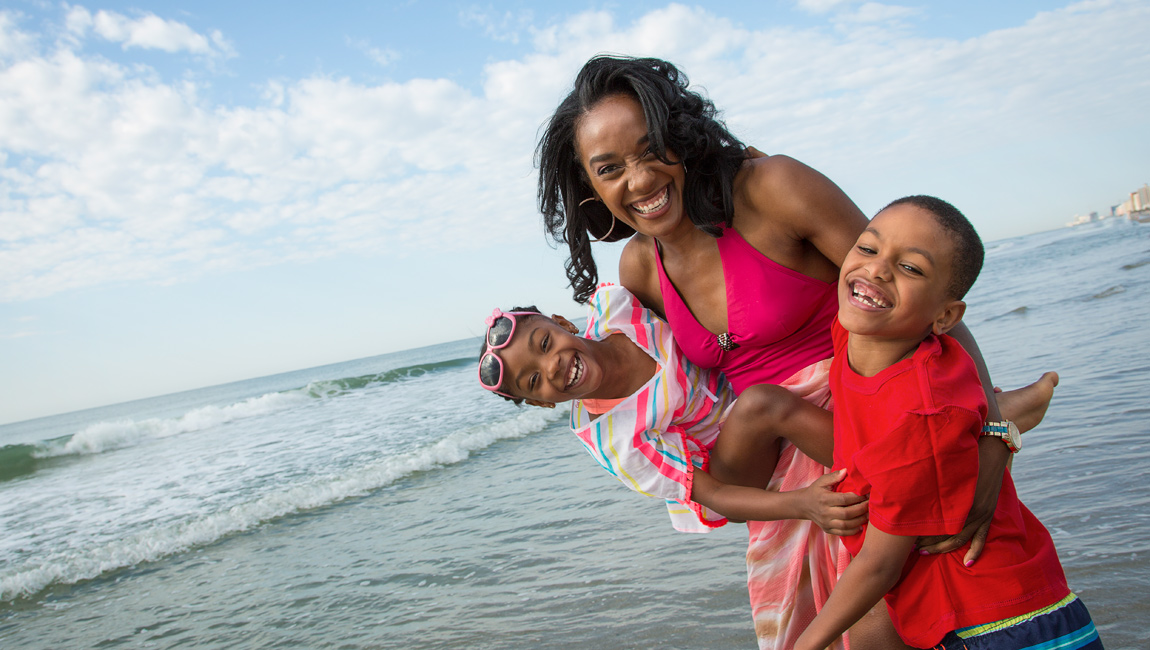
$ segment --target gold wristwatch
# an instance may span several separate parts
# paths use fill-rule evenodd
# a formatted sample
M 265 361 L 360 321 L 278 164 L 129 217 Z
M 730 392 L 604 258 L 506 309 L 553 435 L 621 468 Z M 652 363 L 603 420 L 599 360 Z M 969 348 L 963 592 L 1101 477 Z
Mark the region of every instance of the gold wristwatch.
M 982 435 L 1001 438 L 1011 452 L 1016 453 L 1021 449 L 1022 443 L 1021 435 L 1016 425 L 1012 422 L 1008 420 L 997 422 L 987 422 L 982 429 Z

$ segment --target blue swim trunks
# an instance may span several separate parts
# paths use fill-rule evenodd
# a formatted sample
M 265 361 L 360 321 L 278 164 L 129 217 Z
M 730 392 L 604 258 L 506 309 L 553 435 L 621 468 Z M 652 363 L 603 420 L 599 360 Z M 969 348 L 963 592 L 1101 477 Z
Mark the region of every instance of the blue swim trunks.
M 933 650 L 1104 650 L 1087 608 L 1073 593 L 1058 602 L 1028 614 L 988 624 L 958 629 L 947 634 Z

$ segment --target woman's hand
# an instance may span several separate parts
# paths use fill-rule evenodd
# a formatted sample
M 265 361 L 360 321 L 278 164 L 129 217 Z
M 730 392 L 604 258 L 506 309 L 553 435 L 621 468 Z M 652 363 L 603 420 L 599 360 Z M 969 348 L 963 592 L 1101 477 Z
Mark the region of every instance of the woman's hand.
M 1004 473 L 1010 453 L 1003 442 L 997 438 L 984 436 L 979 441 L 979 471 L 974 500 L 963 528 L 957 535 L 921 538 L 916 542 L 920 554 L 931 554 L 951 552 L 960 548 L 970 541 L 970 546 L 964 558 L 964 566 L 971 567 L 983 551 L 995 511 Z
M 857 534 L 867 520 L 867 499 L 853 493 L 837 493 L 832 488 L 846 477 L 846 469 L 822 476 L 809 486 L 798 491 L 801 496 L 802 509 L 806 518 L 820 526 L 826 533 L 840 536 Z
M 970 548 L 963 561 L 968 567 L 979 557 L 984 548 L 994 510 L 1001 481 L 993 482 L 980 471 L 979 480 L 975 501 L 962 531 L 953 537 L 938 536 L 920 538 L 917 543 L 919 553 L 930 554 L 950 552 L 959 549 L 969 540 Z M 1046 372 L 1034 383 L 1011 391 L 1003 392 L 997 387 L 993 388 L 1002 417 L 1015 422 L 1021 432 L 1030 430 L 1042 421 L 1053 396 L 1054 388 L 1059 384 L 1059 375 L 1054 372 Z M 979 440 L 980 468 L 989 463 L 996 463 L 1004 454 L 1001 443 L 992 438 L 984 438 Z M 1011 459 L 1010 454 L 1005 454 L 1007 467 Z

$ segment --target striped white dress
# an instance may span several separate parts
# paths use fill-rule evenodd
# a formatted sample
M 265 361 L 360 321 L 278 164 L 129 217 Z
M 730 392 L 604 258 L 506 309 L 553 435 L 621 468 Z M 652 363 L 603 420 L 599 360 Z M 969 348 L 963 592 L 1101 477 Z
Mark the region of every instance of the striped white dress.
M 722 374 L 696 367 L 683 357 L 674 343 L 669 325 L 641 304 L 629 291 L 621 286 L 606 284 L 600 286 L 592 297 L 585 338 L 601 340 L 615 333 L 623 333 L 653 358 L 658 366 L 656 373 L 640 390 L 602 414 L 591 412 L 581 399 L 572 402 L 571 427 L 591 455 L 607 471 L 628 487 L 642 494 L 665 499 L 674 529 L 685 532 L 704 532 L 727 523 L 724 518 L 689 500 L 694 468 L 706 468 L 709 454 L 728 406 L 734 402 L 734 395 Z
M 685 532 L 706 532 L 727 522 L 723 517 L 689 500 L 694 468 L 706 469 L 710 452 L 735 393 L 721 373 L 692 365 L 675 344 L 670 327 L 622 286 L 602 284 L 592 297 L 585 338 L 601 340 L 615 333 L 623 333 L 658 362 L 657 372 L 640 390 L 601 414 L 590 411 L 580 399 L 572 403 L 571 427 L 593 458 L 626 486 L 642 494 L 665 499 L 673 528 Z M 849 559 L 837 537 L 829 536 L 809 521 L 748 522 L 750 536 L 747 554 L 748 588 L 760 650 L 788 650 L 823 604 Z M 786 491 L 804 488 L 827 471 L 784 440 L 769 490 Z M 781 385 L 823 408 L 829 407 L 828 358 L 800 371 Z M 842 641 L 835 641 L 834 650 L 847 648 Z

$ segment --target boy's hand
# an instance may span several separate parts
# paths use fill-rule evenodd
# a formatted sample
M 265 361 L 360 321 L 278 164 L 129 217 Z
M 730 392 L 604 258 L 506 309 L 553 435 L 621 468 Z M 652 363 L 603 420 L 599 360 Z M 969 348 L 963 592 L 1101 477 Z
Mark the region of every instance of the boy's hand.
M 807 519 L 819 525 L 826 533 L 840 536 L 857 534 L 867 520 L 867 499 L 853 493 L 837 493 L 832 488 L 846 477 L 845 469 L 822 476 L 809 486 L 799 491 L 802 495 L 803 511 Z

